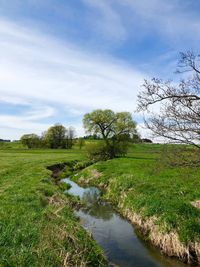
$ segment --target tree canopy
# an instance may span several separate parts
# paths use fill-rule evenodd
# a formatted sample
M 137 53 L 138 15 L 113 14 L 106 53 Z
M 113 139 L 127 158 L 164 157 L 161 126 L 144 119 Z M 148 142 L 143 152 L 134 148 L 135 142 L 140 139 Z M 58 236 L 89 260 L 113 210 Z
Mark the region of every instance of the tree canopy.
M 97 135 L 103 138 L 107 148 L 107 152 L 109 152 L 110 158 L 115 157 L 119 151 L 120 145 L 124 145 L 123 147 L 125 148 L 125 144 L 131 137 L 137 133 L 136 128 L 136 124 L 133 120 L 131 114 L 128 112 L 120 112 L 116 113 L 109 109 L 103 110 L 99 109 L 89 113 L 85 114 L 83 121 L 84 127 L 88 133 Z
M 65 127 L 63 125 L 59 124 L 55 124 L 55 125 L 50 127 L 44 135 L 44 139 L 46 143 L 51 148 L 65 148 L 66 146 L 66 135 L 67 131 Z
M 49 129 L 43 133 L 41 137 L 35 134 L 26 134 L 21 137 L 21 143 L 29 148 L 36 148 L 43 147 L 55 149 L 62 148 L 62 149 L 67 148 L 67 149 L 72 147 L 73 145 L 75 135 L 75 131 L 73 127 L 66 128 L 62 125 L 60 124 L 56 124 L 52 126 Z
M 20 140 L 23 145 L 28 147 L 29 149 L 31 148 L 35 148 L 39 147 L 40 143 L 40 139 L 38 135 L 34 134 L 24 134 L 21 138 Z

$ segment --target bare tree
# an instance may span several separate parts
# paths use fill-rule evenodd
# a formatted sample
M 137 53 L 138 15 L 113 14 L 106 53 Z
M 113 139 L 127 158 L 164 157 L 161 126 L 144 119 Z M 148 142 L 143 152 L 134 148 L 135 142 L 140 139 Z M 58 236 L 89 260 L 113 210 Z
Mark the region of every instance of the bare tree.
M 75 136 L 75 129 L 73 127 L 69 127 L 67 130 L 66 142 L 67 148 L 72 148 Z
M 187 78 L 181 80 L 178 85 L 168 81 L 166 82 L 160 79 L 154 78 L 148 82 L 146 79 L 143 85 L 144 90 L 138 95 L 138 111 L 144 112 L 145 125 L 155 134 L 178 143 L 191 144 L 199 148 L 200 148 L 200 55 L 196 55 L 192 52 L 180 53 L 180 60 L 178 66 L 177 73 L 181 73 L 190 72 Z M 155 110 L 156 107 L 157 113 Z

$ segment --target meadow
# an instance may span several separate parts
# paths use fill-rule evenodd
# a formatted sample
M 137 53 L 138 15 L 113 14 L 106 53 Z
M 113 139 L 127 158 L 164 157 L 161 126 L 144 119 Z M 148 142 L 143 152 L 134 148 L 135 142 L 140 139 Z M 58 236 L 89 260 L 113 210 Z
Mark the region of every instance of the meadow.
M 104 266 L 105 261 L 101 250 L 81 226 L 73 214 L 73 204 L 74 200 L 68 196 L 64 195 L 62 191 L 55 184 L 51 177 L 51 172 L 46 169 L 47 166 L 62 162 L 70 161 L 75 159 L 82 160 L 86 157 L 81 151 L 75 150 L 33 150 L 23 149 L 18 145 L 14 144 L 15 148 L 11 148 L 12 144 L 7 144 L 0 151 L 0 197 L 1 201 L 0 210 L 0 266 L 87 266 Z
M 74 160 L 83 161 L 87 159 L 85 149 L 56 150 L 42 149 L 29 150 L 15 144 L 14 148 L 11 144 L 0 148 L 0 197 L 1 201 L 0 210 L 0 266 L 105 266 L 106 264 L 102 251 L 80 225 L 78 220 L 73 213 L 73 207 L 76 203 L 75 199 L 65 194 L 55 183 L 46 167 L 57 163 L 68 162 Z M 83 184 L 90 183 L 103 189 L 103 197 L 107 199 L 123 214 L 133 222 L 137 224 L 137 220 L 133 221 L 133 216 L 139 215 L 144 225 L 148 218 L 155 219 L 153 222 L 161 233 L 176 233 L 179 240 L 186 248 L 190 244 L 200 244 L 200 210 L 193 204 L 200 199 L 200 168 L 187 166 L 171 167 L 165 164 L 160 156 L 164 146 L 153 144 L 138 144 L 132 146 L 127 156 L 110 160 L 98 162 L 80 171 L 78 175 L 71 178 Z M 148 228 L 148 233 L 143 229 L 147 239 L 151 239 Z M 192 246 L 189 253 L 196 252 Z M 70 173 L 67 168 L 65 173 Z

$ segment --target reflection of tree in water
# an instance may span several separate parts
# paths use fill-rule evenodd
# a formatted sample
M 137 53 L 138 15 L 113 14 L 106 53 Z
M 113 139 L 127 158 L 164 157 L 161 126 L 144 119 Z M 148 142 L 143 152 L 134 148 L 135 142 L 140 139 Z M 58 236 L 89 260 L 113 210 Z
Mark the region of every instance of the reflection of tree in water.
M 100 201 L 100 191 L 96 188 L 90 188 L 90 189 L 85 191 L 82 197 L 82 201 L 86 204 L 87 204 L 87 208 L 83 210 L 89 214 L 89 215 L 94 217 L 98 219 L 109 220 L 111 219 L 113 215 L 113 211 L 111 207 L 107 204 L 103 202 Z
M 89 190 L 85 190 L 82 196 L 82 201 L 87 204 L 92 204 L 96 202 L 98 202 L 100 195 L 100 191 L 96 188 L 90 188 Z
M 113 214 L 113 210 L 108 204 L 104 203 L 103 203 L 99 201 L 100 202 L 98 202 L 91 206 L 88 212 L 89 215 L 94 217 L 98 219 L 109 220 L 112 218 Z

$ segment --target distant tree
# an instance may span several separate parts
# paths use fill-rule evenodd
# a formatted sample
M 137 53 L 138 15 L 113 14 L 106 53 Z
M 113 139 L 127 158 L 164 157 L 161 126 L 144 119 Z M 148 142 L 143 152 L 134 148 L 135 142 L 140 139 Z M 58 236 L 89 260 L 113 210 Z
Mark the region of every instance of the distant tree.
M 50 127 L 44 134 L 43 139 L 44 139 L 44 143 L 50 148 L 54 149 L 61 148 L 66 148 L 67 144 L 66 140 L 67 138 L 67 130 L 63 125 L 59 124 L 55 124 L 55 125 Z
M 55 124 L 55 125 L 50 127 L 47 131 L 42 134 L 41 142 L 43 147 L 46 147 L 54 149 L 61 148 L 63 149 L 68 148 L 66 149 L 72 148 L 75 136 L 75 131 L 73 127 L 65 128 L 63 125 L 59 124 Z
M 49 148 L 48 138 L 46 138 L 47 132 L 48 131 L 44 131 L 44 133 L 43 131 L 40 138 L 40 142 L 41 148 Z
M 34 134 L 26 134 L 22 136 L 20 140 L 23 145 L 28 147 L 29 149 L 33 148 L 36 148 L 40 147 L 40 139 L 38 135 Z
M 132 135 L 131 141 L 134 143 L 141 143 L 142 141 L 141 136 L 137 133 L 136 133 Z
M 84 145 L 85 145 L 85 141 L 84 138 L 81 137 L 77 139 L 77 144 L 80 150 L 81 150 Z
M 7 139 L 0 139 L 0 142 L 3 142 L 8 143 L 12 141 L 8 139 Z
M 145 138 L 143 138 L 142 141 L 144 143 L 153 143 L 151 139 Z
M 95 134 L 91 135 L 87 135 L 83 137 L 83 139 L 88 140 L 101 140 L 102 138 L 103 137 L 96 135 L 98 134 Z
M 72 148 L 75 136 L 75 129 L 73 127 L 69 127 L 67 130 L 66 135 L 66 148 Z
M 192 52 L 188 52 L 184 53 L 181 53 L 181 57 L 178 66 L 178 73 L 189 72 L 192 74 L 181 81 L 178 85 L 163 81 L 160 79 L 153 79 L 149 81 L 144 81 L 143 90 L 138 96 L 138 110 L 144 112 L 149 112 L 145 116 L 145 123 L 148 129 L 150 129 L 155 135 L 163 137 L 173 141 L 177 143 L 190 144 L 200 148 L 200 55 L 196 55 Z M 156 106 L 157 112 L 150 108 Z
M 85 114 L 83 121 L 84 127 L 88 133 L 94 134 L 102 137 L 106 146 L 106 153 L 109 158 L 113 158 L 120 154 L 125 154 L 127 150 L 127 143 L 130 139 L 132 135 L 137 133 L 136 128 L 136 124 L 133 120 L 131 114 L 128 112 L 122 112 L 116 113 L 111 110 L 99 110 L 94 111 L 90 113 Z

